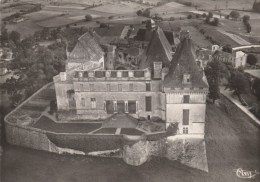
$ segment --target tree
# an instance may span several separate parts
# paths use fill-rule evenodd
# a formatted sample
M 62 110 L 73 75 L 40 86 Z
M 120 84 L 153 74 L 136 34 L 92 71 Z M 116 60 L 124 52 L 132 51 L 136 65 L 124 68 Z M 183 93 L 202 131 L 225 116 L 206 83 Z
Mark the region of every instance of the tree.
M 92 16 L 90 14 L 86 14 L 88 15 L 85 15 L 85 21 L 92 21 Z
M 247 63 L 251 65 L 255 65 L 257 63 L 257 59 L 255 55 L 251 54 L 250 53 L 247 57 Z
M 244 14 L 243 19 L 244 24 L 245 22 L 249 22 L 250 18 L 250 16 L 249 15 L 245 15 Z
M 221 79 L 224 78 L 228 78 L 229 74 L 229 73 L 227 69 L 224 64 L 220 61 L 216 59 L 212 60 L 214 61 L 209 62 L 205 68 L 205 73 L 209 86 L 209 98 L 212 99 L 213 103 L 218 99 L 220 98 L 220 91 L 219 87 Z
M 15 31 L 12 31 L 9 35 L 9 39 L 15 43 L 16 44 L 20 42 L 20 37 L 21 37 L 19 32 Z
M 1 29 L 1 35 L 2 33 L 1 39 L 2 43 L 8 43 L 9 39 L 9 35 L 6 28 L 2 28 L 4 29 Z
M 109 27 L 109 25 L 104 23 L 101 23 L 100 26 L 100 28 L 105 28 Z
M 192 17 L 192 15 L 190 13 L 187 17 L 187 19 L 191 19 Z
M 237 95 L 241 103 L 242 103 L 242 101 L 241 94 L 245 94 L 249 92 L 249 82 L 247 78 L 244 74 L 243 72 L 240 72 L 236 70 L 232 72 L 227 87 L 228 88 L 232 91 L 234 91 L 234 94 Z
M 139 10 L 135 13 L 139 16 L 141 16 L 143 12 L 141 11 L 143 10 Z
M 212 25 L 217 26 L 218 26 L 219 22 L 219 19 L 218 18 L 214 18 L 214 22 L 213 20 Z
M 142 16 L 149 18 L 150 18 L 150 8 L 149 10 L 148 8 L 144 10 L 142 14 Z
M 224 46 L 223 45 L 222 51 L 230 53 L 232 53 L 232 49 L 231 45 L 227 44 Z
M 213 13 L 212 12 L 208 12 L 208 16 L 210 18 L 208 19 L 213 18 Z
M 240 16 L 239 12 L 234 10 L 232 12 L 231 10 L 230 17 L 234 19 L 238 19 Z
M 253 81 L 252 88 L 253 92 L 260 102 L 260 79 L 256 79 Z

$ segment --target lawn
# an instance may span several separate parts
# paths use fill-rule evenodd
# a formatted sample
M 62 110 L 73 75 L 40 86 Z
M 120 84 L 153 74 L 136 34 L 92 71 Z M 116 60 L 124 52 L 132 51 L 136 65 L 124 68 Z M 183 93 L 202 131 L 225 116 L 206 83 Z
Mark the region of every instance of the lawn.
M 58 133 L 88 133 L 101 127 L 102 123 L 56 123 L 52 120 L 49 118 L 45 116 L 41 116 L 41 117 L 32 127 L 50 131 Z
M 122 127 L 121 132 L 120 134 L 131 135 L 141 135 L 145 133 L 143 132 L 133 128 L 123 128 Z
M 96 134 L 115 134 L 115 133 L 117 129 L 118 128 L 102 128 L 94 132 Z

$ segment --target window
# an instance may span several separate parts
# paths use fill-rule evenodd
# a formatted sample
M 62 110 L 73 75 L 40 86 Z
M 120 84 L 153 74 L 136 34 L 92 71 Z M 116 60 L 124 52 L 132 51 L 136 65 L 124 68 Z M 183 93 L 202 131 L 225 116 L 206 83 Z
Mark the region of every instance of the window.
M 146 91 L 151 91 L 151 84 L 150 83 L 146 83 Z
M 146 110 L 147 111 L 151 111 L 152 109 L 152 100 L 151 96 L 146 96 L 145 100 Z
M 132 114 L 135 114 L 137 109 L 137 105 L 136 101 L 128 101 L 128 112 Z
M 128 103 L 129 102 L 125 101 L 125 112 L 128 113 Z
M 110 91 L 110 84 L 107 84 L 107 91 Z
M 190 101 L 190 96 L 188 95 L 184 95 L 183 102 L 184 103 L 189 103 Z
M 184 74 L 183 77 L 183 83 L 185 84 L 189 84 L 190 82 L 190 74 Z
M 118 84 L 118 91 L 122 91 L 122 84 Z
M 133 91 L 133 83 L 130 83 L 129 86 L 129 90 L 132 91 Z
M 188 127 L 183 127 L 183 134 L 188 134 Z
M 83 84 L 80 84 L 80 90 L 83 90 Z
M 83 73 L 81 72 L 78 73 L 80 79 L 81 78 L 83 77 Z
M 183 125 L 189 125 L 189 110 L 188 109 L 184 109 L 183 112 Z
M 91 98 L 91 109 L 95 109 L 96 107 L 96 98 Z
M 83 98 L 81 98 L 81 106 L 85 106 L 85 99 Z
M 117 112 L 117 101 L 114 101 L 114 112 Z
M 90 84 L 90 91 L 94 91 L 94 84 Z

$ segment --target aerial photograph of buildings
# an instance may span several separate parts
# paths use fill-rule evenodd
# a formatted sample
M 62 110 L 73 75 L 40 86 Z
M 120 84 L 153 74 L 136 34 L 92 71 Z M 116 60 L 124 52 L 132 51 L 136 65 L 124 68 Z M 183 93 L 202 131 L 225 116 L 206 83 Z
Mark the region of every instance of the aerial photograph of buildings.
M 0 95 L 0 182 L 231 182 L 260 181 L 260 0 L 0 0 Z

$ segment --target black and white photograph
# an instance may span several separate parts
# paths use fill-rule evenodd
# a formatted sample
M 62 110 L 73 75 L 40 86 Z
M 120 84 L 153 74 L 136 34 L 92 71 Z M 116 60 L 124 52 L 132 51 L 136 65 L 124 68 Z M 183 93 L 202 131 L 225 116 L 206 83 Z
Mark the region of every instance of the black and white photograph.
M 0 0 L 0 182 L 260 182 L 260 0 Z

